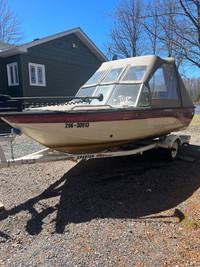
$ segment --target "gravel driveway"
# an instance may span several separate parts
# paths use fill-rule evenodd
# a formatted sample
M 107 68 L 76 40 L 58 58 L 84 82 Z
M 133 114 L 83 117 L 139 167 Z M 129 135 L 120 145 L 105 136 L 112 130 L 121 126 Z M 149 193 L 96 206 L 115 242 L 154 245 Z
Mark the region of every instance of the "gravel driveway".
M 162 266 L 200 266 L 200 141 L 200 127 L 190 127 L 185 133 L 192 135 L 191 146 L 181 148 L 181 154 L 194 158 L 194 162 L 179 160 L 167 163 L 162 152 L 154 150 L 145 153 L 141 156 L 133 156 L 82 161 L 78 163 L 70 162 L 58 162 L 14 167 L 0 170 L 0 200 L 4 203 L 6 210 L 0 213 L 0 266 L 7 266 Z M 14 146 L 15 154 L 20 155 L 31 152 L 41 147 L 22 135 L 16 139 Z M 4 149 L 9 150 L 8 144 L 4 144 Z

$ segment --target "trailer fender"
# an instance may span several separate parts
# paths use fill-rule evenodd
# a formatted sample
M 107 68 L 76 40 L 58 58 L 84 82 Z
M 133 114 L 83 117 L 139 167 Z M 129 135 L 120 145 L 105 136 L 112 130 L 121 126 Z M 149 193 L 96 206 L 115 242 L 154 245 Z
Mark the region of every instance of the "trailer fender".
M 163 148 L 170 149 L 173 147 L 175 141 L 176 141 L 180 144 L 178 145 L 182 144 L 182 140 L 181 140 L 180 136 L 172 134 L 169 135 L 165 137 L 167 138 L 163 139 L 165 140 L 159 143 L 159 147 Z
M 179 146 L 182 142 L 181 138 L 177 135 L 170 134 L 172 135 L 168 135 L 164 140 L 164 141 L 159 144 L 159 147 L 166 149 L 165 154 L 168 160 L 173 161 L 177 159 L 179 152 Z

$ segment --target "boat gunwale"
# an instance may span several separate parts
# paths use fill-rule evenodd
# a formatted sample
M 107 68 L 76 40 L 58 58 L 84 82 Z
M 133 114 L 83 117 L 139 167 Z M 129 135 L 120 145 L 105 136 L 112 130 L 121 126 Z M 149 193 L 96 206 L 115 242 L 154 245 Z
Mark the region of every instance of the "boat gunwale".
M 96 122 L 122 121 L 129 120 L 129 121 L 134 120 L 142 120 L 169 117 L 173 117 L 187 124 L 187 121 L 191 120 L 194 112 L 194 108 L 167 108 L 165 109 L 146 109 L 134 110 L 136 109 L 128 110 L 127 109 L 121 110 L 116 110 L 111 112 L 110 110 L 98 112 L 92 111 L 94 112 L 70 112 L 72 113 L 66 112 L 62 113 L 58 112 L 54 113 L 51 112 L 47 113 L 37 113 L 39 114 L 31 113 L 24 113 L 23 116 L 20 113 L 2 117 L 3 120 L 9 123 L 14 124 L 22 123 L 23 124 L 34 124 L 49 123 L 47 124 L 56 123 L 66 123 L 87 122 L 91 123 Z M 180 111 L 182 115 L 180 117 Z M 105 116 L 106 113 L 109 116 Z
M 127 112 L 140 111 L 159 110 L 173 110 L 180 109 L 178 110 L 184 109 L 182 110 L 189 109 L 194 109 L 195 111 L 195 107 L 162 107 L 164 108 L 158 107 L 144 107 L 146 108 L 140 107 L 142 108 L 136 107 L 120 107 L 122 108 L 103 109 L 95 109 L 69 110 L 62 111 L 58 110 L 39 110 L 35 111 L 29 110 L 25 110 L 21 112 L 15 112 L 1 113 L 0 111 L 0 117 L 4 117 L 23 116 L 29 116 L 48 115 L 52 115 L 71 114 L 79 114 L 98 113 L 103 113 Z

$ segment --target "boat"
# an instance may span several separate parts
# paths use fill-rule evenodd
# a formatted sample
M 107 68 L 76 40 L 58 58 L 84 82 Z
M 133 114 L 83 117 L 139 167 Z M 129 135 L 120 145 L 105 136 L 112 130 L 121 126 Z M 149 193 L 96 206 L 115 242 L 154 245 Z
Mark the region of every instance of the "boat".
M 190 123 L 193 117 L 195 108 L 188 94 L 175 64 L 174 59 L 168 57 L 164 59 L 154 55 L 150 55 L 104 62 L 94 74 L 78 91 L 75 97 L 70 100 L 64 97 L 62 99 L 62 106 L 55 103 L 40 107 L 28 107 L 24 108 L 24 103 L 32 98 L 24 100 L 1 95 L 0 100 L 0 115 L 1 119 L 31 138 L 43 145 L 54 150 L 71 154 L 88 153 L 99 152 L 136 142 L 142 140 L 164 136 L 172 132 L 176 132 L 186 129 Z

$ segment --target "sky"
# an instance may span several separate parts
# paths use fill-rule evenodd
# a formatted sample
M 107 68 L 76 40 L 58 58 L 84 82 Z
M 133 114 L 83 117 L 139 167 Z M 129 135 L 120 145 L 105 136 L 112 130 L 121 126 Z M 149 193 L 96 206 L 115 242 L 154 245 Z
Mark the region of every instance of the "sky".
M 22 20 L 22 30 L 24 34 L 23 44 L 29 42 L 37 38 L 42 38 L 77 27 L 80 27 L 85 33 L 102 52 L 107 53 L 105 44 L 106 44 L 108 40 L 107 36 L 112 23 L 112 18 L 106 15 L 107 12 L 111 12 L 119 0 L 45 0 L 35 0 L 31 1 L 25 0 L 8 0 L 8 3 L 11 9 L 18 18 Z

